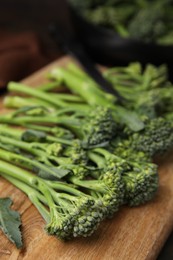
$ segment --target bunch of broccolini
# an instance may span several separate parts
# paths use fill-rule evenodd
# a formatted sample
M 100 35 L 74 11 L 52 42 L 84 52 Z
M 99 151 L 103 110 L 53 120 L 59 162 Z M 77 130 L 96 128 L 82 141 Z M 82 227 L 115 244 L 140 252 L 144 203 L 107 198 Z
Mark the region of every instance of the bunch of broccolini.
M 172 0 L 168 0 L 164 1 L 160 0 L 156 0 L 152 1 L 146 0 L 121 1 L 117 0 L 107 1 L 97 0 L 84 1 L 74 0 L 70 0 L 71 4 L 91 22 L 98 25 L 113 29 L 122 37 L 130 37 L 136 39 L 142 40 L 146 42 L 156 42 L 165 45 L 169 44 L 173 44 L 173 39 L 172 26 L 173 20 L 172 18 L 173 4 Z
M 152 199 L 157 191 L 159 183 L 157 165 L 152 162 L 152 157 L 165 152 L 173 146 L 173 127 L 170 120 L 172 113 L 172 98 L 168 93 L 172 91 L 173 87 L 167 79 L 167 71 L 165 66 L 155 67 L 149 64 L 143 71 L 139 63 L 135 63 L 123 68 L 119 67 L 109 69 L 102 74 L 111 82 L 125 99 L 123 106 L 116 103 L 116 98 L 109 94 L 104 93 L 85 73 L 74 64 L 69 65 L 66 69 L 56 68 L 49 72 L 50 83 L 41 87 L 31 88 L 20 83 L 10 82 L 8 86 L 9 92 L 23 94 L 19 96 L 9 96 L 4 99 L 4 105 L 12 109 L 4 115 L 0 115 L 0 175 L 25 193 L 38 210 L 45 220 L 46 224 L 45 229 L 48 234 L 57 236 L 59 239 L 66 240 L 76 237 L 85 237 L 91 235 L 105 218 L 110 218 L 119 210 L 122 205 L 138 206 Z M 22 246 L 19 237 L 15 238 L 9 232 L 5 232 L 17 246 Z M 66 91 L 55 92 L 61 81 Z

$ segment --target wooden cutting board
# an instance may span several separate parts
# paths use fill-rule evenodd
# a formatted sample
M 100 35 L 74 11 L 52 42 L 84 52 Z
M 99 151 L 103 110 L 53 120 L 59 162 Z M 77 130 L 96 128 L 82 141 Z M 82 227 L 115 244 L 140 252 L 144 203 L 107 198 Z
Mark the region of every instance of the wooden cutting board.
M 27 197 L 20 191 L 2 178 L 0 178 L 0 197 L 11 197 L 14 202 L 13 208 L 21 213 L 22 221 L 22 229 L 24 248 L 20 250 L 16 249 L 14 245 L 8 241 L 0 230 L 0 260 L 82 260 L 113 260 L 147 260 L 156 259 L 157 256 L 173 227 L 173 153 L 170 153 L 164 161 L 160 162 L 159 170 L 160 180 L 160 187 L 156 196 L 153 201 L 146 204 L 146 205 L 134 208 L 124 207 L 118 212 L 112 220 L 104 221 L 94 235 L 88 238 L 82 239 L 75 239 L 72 241 L 64 243 L 55 238 L 46 234 L 44 230 L 44 221 L 34 206 L 30 202 Z M 71 60 L 67 57 L 53 63 L 27 78 L 23 82 L 33 86 L 45 82 L 45 74 L 52 68 L 56 66 L 64 66 Z M 1 112 L 6 112 L 2 108 L 2 98 L 1 101 Z

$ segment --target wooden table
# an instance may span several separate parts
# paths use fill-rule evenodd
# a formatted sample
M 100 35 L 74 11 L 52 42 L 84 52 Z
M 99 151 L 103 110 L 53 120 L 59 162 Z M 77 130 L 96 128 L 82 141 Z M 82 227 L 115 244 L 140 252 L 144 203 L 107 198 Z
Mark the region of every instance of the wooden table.
M 173 227 L 173 153 L 170 153 L 166 160 L 160 162 L 159 170 L 160 180 L 160 187 L 154 200 L 143 206 L 133 208 L 123 207 L 115 216 L 112 220 L 108 220 L 103 222 L 95 233 L 91 237 L 83 239 L 75 239 L 72 241 L 64 243 L 55 238 L 46 234 L 44 230 L 44 221 L 34 206 L 30 202 L 27 197 L 20 191 L 2 178 L 0 178 L 0 197 L 11 197 L 14 202 L 13 208 L 21 213 L 22 221 L 22 229 L 24 248 L 20 250 L 16 249 L 14 245 L 0 232 L 0 259 L 3 260 L 58 260 L 78 260 L 82 259 L 87 260 L 109 260 L 113 259 L 120 260 L 151 260 L 156 258 Z M 24 80 L 23 82 L 33 86 L 45 82 L 45 73 L 55 66 L 64 66 L 69 62 L 69 58 L 65 58 L 55 62 Z M 6 112 L 2 107 L 2 99 L 1 102 L 1 112 Z

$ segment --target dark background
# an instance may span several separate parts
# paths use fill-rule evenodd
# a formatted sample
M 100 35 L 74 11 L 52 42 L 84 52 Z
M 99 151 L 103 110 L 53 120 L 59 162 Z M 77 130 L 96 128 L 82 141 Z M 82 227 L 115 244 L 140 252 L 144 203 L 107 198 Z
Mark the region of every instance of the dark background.
M 31 60 L 27 60 L 27 65 L 30 61 L 30 66 L 26 65 L 26 69 L 22 71 L 22 70 L 19 66 L 18 71 L 19 69 L 16 79 L 12 72 L 10 80 L 16 80 L 21 79 L 26 76 L 62 55 L 62 51 L 57 47 L 51 39 L 48 32 L 48 24 L 52 21 L 57 17 L 58 19 L 66 15 L 62 10 L 61 5 L 63 1 L 49 0 L 0 0 L 0 74 L 1 72 L 1 66 L 2 56 L 8 64 L 8 56 L 3 56 L 3 48 L 1 48 L 2 42 L 6 45 L 10 43 L 11 49 L 16 43 L 16 39 L 19 39 L 20 45 L 22 41 L 34 47 L 34 51 L 31 56 Z M 167 241 L 160 254 L 158 260 L 173 260 L 173 232 Z M 17 56 L 15 60 L 19 60 L 19 57 Z

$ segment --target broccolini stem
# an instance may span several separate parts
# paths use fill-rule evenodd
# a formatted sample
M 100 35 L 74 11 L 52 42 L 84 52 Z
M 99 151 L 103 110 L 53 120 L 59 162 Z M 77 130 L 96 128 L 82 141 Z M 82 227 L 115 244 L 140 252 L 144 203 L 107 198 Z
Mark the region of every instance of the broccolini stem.
M 46 199 L 48 207 L 49 205 L 50 211 L 55 209 L 55 204 L 53 200 L 53 198 L 50 191 L 51 189 L 52 188 L 48 188 L 46 184 L 42 181 L 38 181 L 37 185 L 39 192 L 40 190 Z
M 17 138 L 19 140 L 23 140 L 23 135 L 29 131 L 31 129 L 24 130 L 26 129 L 12 128 L 11 127 L 4 125 L 0 125 L 0 135 L 9 136 L 15 138 Z M 71 145 L 72 145 L 72 141 L 70 140 L 65 139 L 56 137 L 46 134 L 45 137 L 45 141 L 57 142 L 62 144 Z M 46 130 L 50 130 L 50 128 L 45 127 Z M 44 127 L 40 126 L 43 130 L 44 132 Z
M 50 215 L 48 211 L 43 205 L 40 201 L 42 201 L 45 205 L 46 203 L 46 201 L 43 195 L 42 195 L 37 191 L 21 181 L 17 180 L 17 179 L 7 175 L 3 173 L 1 173 L 2 176 L 11 183 L 24 192 L 40 213 L 42 217 L 43 217 L 46 222 L 49 222 L 50 220 Z
M 29 143 L 17 140 L 15 140 L 11 138 L 3 136 L 0 136 L 0 142 L 4 144 L 4 145 L 8 144 L 19 148 L 24 150 L 37 157 L 37 160 L 43 162 L 48 166 L 53 166 L 53 165 L 50 160 L 54 160 L 58 165 L 63 165 L 67 163 L 68 158 L 64 157 L 60 157 L 52 155 L 47 154 L 45 149 L 44 151 L 43 149 L 46 147 L 42 146 L 45 144 L 37 143 Z M 53 175 L 57 177 L 57 175 L 53 174 Z M 38 148 L 42 148 L 42 151 L 41 149 Z M 23 161 L 24 163 L 24 158 Z
M 73 93 L 77 94 L 82 97 L 85 101 L 91 105 L 100 105 L 100 104 L 108 106 L 108 104 L 109 106 L 111 101 L 108 98 L 107 100 L 107 95 L 101 90 L 99 88 L 96 84 L 91 84 L 91 81 L 86 81 L 78 77 L 78 76 L 71 72 L 66 69 L 61 68 L 57 68 L 53 70 L 52 69 L 50 76 L 51 76 L 55 79 L 62 79 L 62 80 Z M 112 100 L 114 101 L 116 99 L 112 96 Z M 110 96 L 111 98 L 111 95 L 109 95 Z
M 0 172 L 4 173 L 4 174 L 12 177 L 18 179 L 18 180 L 23 182 L 34 188 L 36 188 L 37 185 L 36 185 L 38 181 L 38 177 L 33 175 L 27 171 L 11 164 L 12 163 L 8 163 L 2 160 L 0 160 Z
M 9 137 L 6 137 L 1 135 L 0 138 L 0 142 L 4 144 L 9 144 L 15 147 L 17 147 L 29 152 L 34 155 L 38 156 L 42 156 L 43 155 L 42 151 L 37 149 L 33 149 L 33 143 L 29 143 L 18 140 L 13 139 Z
M 2 172 L 3 176 L 9 176 L 13 178 L 18 180 L 23 183 L 23 182 L 37 192 L 37 190 L 41 191 L 46 192 L 46 190 L 50 190 L 48 191 L 53 194 L 54 190 L 55 192 L 55 189 L 61 198 L 61 193 L 58 193 L 58 191 L 63 191 L 79 197 L 84 195 L 84 193 L 72 187 L 68 184 L 62 183 L 63 182 L 45 180 L 40 178 L 25 170 L 20 168 L 19 167 L 7 162 L 0 160 L 0 172 Z M 44 197 L 44 196 L 39 195 L 38 199 L 39 198 L 42 202 L 46 203 Z M 62 199 L 64 195 L 63 194 Z
M 55 138 L 61 136 L 66 137 L 64 138 L 68 141 L 69 139 L 69 141 L 73 139 L 74 137 L 74 136 L 70 130 L 68 130 L 65 128 L 58 126 L 49 126 L 43 125 L 31 124 L 27 123 L 29 124 L 23 124 L 22 126 L 28 129 L 32 129 L 38 131 L 45 132 L 47 134 L 52 134 L 47 136 L 50 137 L 50 136 Z M 52 139 L 49 141 L 55 141 L 55 142 L 57 141 Z
M 77 102 L 83 103 L 84 101 L 80 96 L 64 93 L 51 93 L 49 94 L 56 98 L 58 98 L 64 101 Z
M 60 82 L 56 81 L 51 81 L 53 82 L 48 82 L 44 84 L 38 86 L 38 89 L 41 91 L 47 92 L 56 89 L 54 88 L 59 88 L 60 86 Z
M 12 108 L 19 108 L 27 106 L 31 106 L 31 104 L 35 106 L 36 105 L 41 105 L 46 107 L 50 107 L 51 106 L 55 107 L 55 106 L 43 100 L 31 98 L 26 98 L 18 96 L 6 96 L 3 101 L 3 105 L 4 103 L 5 107 Z
M 88 154 L 89 158 L 95 163 L 96 163 L 96 165 L 100 168 L 104 168 L 106 163 L 104 158 L 97 154 L 91 151 L 89 151 Z
M 32 96 L 42 100 L 46 101 L 51 104 L 55 105 L 57 107 L 62 107 L 66 106 L 66 103 L 65 103 L 61 100 L 54 98 L 46 93 L 37 89 L 31 88 L 20 83 L 10 82 L 8 85 L 8 87 L 9 91 L 13 91 L 21 93 L 24 93 Z
M 104 159 L 107 159 L 111 156 L 113 155 L 107 150 L 102 148 L 96 148 L 92 150 L 95 152 L 101 154 L 106 158 Z M 114 156 L 116 156 L 115 154 Z
M 68 179 L 74 184 L 81 187 L 86 188 L 90 190 L 95 190 L 93 191 L 99 192 L 105 194 L 108 190 L 106 186 L 102 181 L 98 180 L 80 180 L 77 178 L 73 176 Z
M 60 192 L 61 191 L 67 192 L 74 195 L 79 196 L 83 195 L 83 193 L 75 188 L 74 188 L 68 184 L 55 181 L 53 181 L 45 180 L 45 181 L 49 187 L 50 187 L 56 190 L 57 188 Z
M 62 100 L 62 98 L 66 99 L 68 102 L 65 107 L 61 108 L 60 108 L 56 111 L 56 115 L 63 114 L 71 112 L 79 112 L 84 115 L 88 113 L 89 112 L 91 108 L 87 104 L 83 103 L 82 102 L 77 96 L 64 94 L 49 94 L 49 96 L 53 95 L 53 98 L 56 98 Z M 36 106 L 43 106 L 52 110 L 56 108 L 55 106 L 43 100 L 31 98 L 27 98 L 16 96 L 8 96 L 4 99 L 3 103 L 6 107 L 11 108 L 18 108 Z M 67 97 L 64 96 L 68 95 L 67 96 Z
M 41 170 L 57 178 L 59 178 L 58 173 L 57 173 L 49 167 L 48 166 L 33 159 L 28 158 L 22 155 L 21 155 L 14 153 L 6 151 L 7 150 L 0 149 L 0 158 L 8 162 L 14 161 L 13 162 L 14 164 L 18 164 L 22 166 L 23 167 L 27 168 L 28 170 L 32 170 L 33 167 L 37 167 L 36 168 Z
M 20 139 L 21 138 L 21 134 L 23 131 L 24 130 L 17 128 L 19 129 L 15 128 L 12 128 L 7 125 L 3 124 L 0 124 L 0 135 L 8 136 L 12 136 L 17 139 Z
M 66 116 L 62 117 L 50 116 L 26 116 L 14 117 L 14 118 L 9 116 L 9 115 L 0 116 L 0 122 L 2 123 L 6 123 L 16 125 L 24 125 L 27 123 L 35 123 L 40 124 L 38 123 L 51 124 L 59 124 L 67 126 L 70 128 L 70 126 L 78 126 L 79 122 L 77 119 L 71 118 Z
M 38 192 L 31 188 L 21 182 L 11 178 L 11 179 L 7 177 L 9 180 L 10 181 L 20 189 L 24 191 L 27 195 L 27 192 L 29 192 L 29 196 L 28 196 L 36 207 L 47 223 L 49 223 L 51 219 L 51 215 L 53 216 L 57 216 L 57 213 L 56 206 L 53 199 L 50 189 L 50 188 L 47 187 L 43 181 L 38 181 L 37 184 L 37 189 L 42 192 L 43 196 L 38 193 Z M 50 213 L 44 207 L 40 202 L 40 197 L 42 200 L 42 197 L 44 197 L 45 204 L 49 207 Z M 59 199 L 60 201 L 62 200 L 60 199 Z M 53 189 L 52 192 L 53 194 Z M 4 173 L 6 174 L 6 172 Z M 4 176 L 6 177 L 6 175 Z
M 86 81 L 78 77 L 74 74 L 69 71 L 62 68 L 59 68 L 52 70 L 51 74 L 53 78 L 60 78 L 73 93 L 77 93 L 79 95 L 89 104 L 93 106 L 94 105 L 99 105 L 110 108 L 114 112 L 113 114 L 115 121 L 118 121 L 127 125 L 134 131 L 138 131 L 144 128 L 144 125 L 142 121 L 136 113 L 132 111 L 130 111 L 121 106 L 115 105 L 114 104 L 116 100 L 114 96 L 110 94 L 107 94 L 100 89 L 96 84 L 92 84 L 91 80 Z
M 83 70 L 78 67 L 80 66 L 78 66 L 74 63 L 70 63 L 69 65 L 68 63 L 67 69 L 71 72 L 73 73 L 78 77 L 84 80 L 88 80 L 88 79 L 92 80 Z M 95 83 L 94 80 L 93 83 Z

